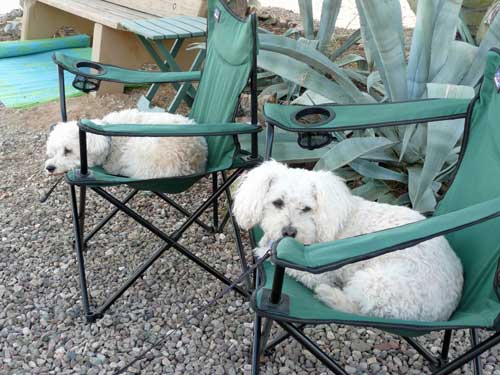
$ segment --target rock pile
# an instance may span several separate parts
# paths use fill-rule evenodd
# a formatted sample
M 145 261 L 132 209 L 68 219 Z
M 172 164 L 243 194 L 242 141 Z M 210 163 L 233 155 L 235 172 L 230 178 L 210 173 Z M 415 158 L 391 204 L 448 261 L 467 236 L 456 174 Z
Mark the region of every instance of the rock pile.
M 15 40 L 20 39 L 22 20 L 23 10 L 19 8 L 20 9 L 15 9 L 7 13 L 0 16 L 0 41 Z

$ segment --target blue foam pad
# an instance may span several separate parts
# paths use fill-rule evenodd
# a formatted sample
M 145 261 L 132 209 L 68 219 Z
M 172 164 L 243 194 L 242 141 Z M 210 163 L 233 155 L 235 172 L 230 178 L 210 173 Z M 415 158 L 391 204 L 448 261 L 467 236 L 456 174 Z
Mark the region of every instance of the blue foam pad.
M 91 50 L 88 46 L 90 41 L 87 36 L 72 37 L 53 39 L 51 43 L 42 43 L 38 41 L 4 42 L 9 44 L 10 53 L 19 52 L 20 56 L 5 57 L 0 59 L 0 101 L 7 107 L 14 108 L 25 107 L 59 99 L 57 66 L 52 61 L 52 53 L 62 46 L 65 54 L 84 59 L 91 59 Z M 65 81 L 66 93 L 68 97 L 80 95 L 82 93 L 72 87 L 73 75 L 65 72 Z M 6 54 L 2 47 L 4 43 L 0 43 L 0 53 Z M 69 48 L 67 46 L 83 45 L 83 47 Z M 25 53 L 29 49 L 38 53 Z M 14 42 L 19 44 L 16 48 L 12 47 Z M 33 48 L 26 47 L 33 42 Z M 21 44 L 25 47 L 19 48 Z

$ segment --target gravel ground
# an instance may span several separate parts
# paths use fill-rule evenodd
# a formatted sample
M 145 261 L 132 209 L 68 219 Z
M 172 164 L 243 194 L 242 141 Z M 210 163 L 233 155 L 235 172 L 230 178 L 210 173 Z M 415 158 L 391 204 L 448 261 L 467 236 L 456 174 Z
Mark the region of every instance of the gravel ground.
M 49 181 L 41 171 L 48 115 L 57 116 L 56 104 L 52 103 L 32 109 L 20 111 L 0 109 L 0 302 L 0 374 L 63 373 L 107 374 L 116 370 L 177 324 L 198 305 L 207 301 L 221 289 L 222 285 L 174 252 L 169 252 L 97 323 L 89 325 L 82 320 L 76 263 L 72 245 L 71 220 L 67 189 L 62 183 L 46 204 L 37 203 L 39 196 L 49 185 Z M 233 374 L 250 373 L 249 358 L 251 339 L 252 315 L 247 302 L 232 293 L 208 311 L 202 318 L 194 320 L 170 337 L 162 348 L 149 353 L 147 359 L 129 369 L 131 373 L 158 374 Z M 354 374 L 427 374 L 429 370 L 422 358 L 410 347 L 393 336 L 380 331 L 338 326 L 322 326 L 306 330 L 327 351 L 346 366 L 348 372 Z M 86 257 L 93 301 L 102 301 L 106 291 L 114 286 L 159 243 L 155 238 L 121 215 L 89 246 Z M 205 258 L 214 262 L 218 268 L 228 275 L 237 275 L 238 266 L 233 235 L 210 235 L 193 226 L 186 234 L 183 243 Z M 295 342 L 287 341 L 262 363 L 263 374 L 322 374 L 327 372 L 319 362 Z M 131 204 L 163 228 L 179 226 L 180 216 L 148 194 L 144 194 Z M 201 181 L 191 194 L 179 194 L 178 199 L 192 209 L 210 189 L 208 181 Z M 498 349 L 484 355 L 484 374 L 500 375 L 500 354 Z M 123 96 L 109 96 L 99 100 L 99 112 L 112 105 L 123 107 L 129 105 L 135 94 L 126 100 Z M 108 207 L 91 194 L 88 210 L 95 213 L 88 218 L 93 223 L 106 212 Z M 466 332 L 458 332 L 453 341 L 451 356 L 467 348 L 469 340 Z M 85 114 L 96 100 L 91 98 L 70 99 L 70 115 L 76 107 Z M 440 335 L 433 334 L 419 340 L 436 353 L 441 341 Z M 116 194 L 123 195 L 125 191 L 117 189 Z M 466 367 L 461 374 L 471 374 Z
M 198 306 L 207 301 L 223 288 L 221 284 L 173 251 L 167 253 L 109 311 L 103 319 L 92 325 L 85 324 L 82 316 L 77 269 L 72 243 L 71 219 L 67 188 L 62 183 L 44 205 L 37 202 L 40 196 L 50 185 L 50 180 L 42 173 L 47 126 L 58 120 L 58 103 L 49 103 L 32 109 L 22 110 L 0 110 L 0 374 L 112 374 L 178 324 Z M 231 293 L 200 318 L 193 320 L 171 336 L 161 348 L 151 351 L 144 360 L 129 368 L 129 373 L 158 374 L 249 374 L 253 315 L 247 302 Z M 410 347 L 395 336 L 376 330 L 324 325 L 305 330 L 325 350 L 345 365 L 349 374 L 426 374 L 431 373 L 424 360 Z M 98 302 L 158 245 L 158 240 L 120 214 L 90 245 L 86 257 L 92 300 Z M 210 235 L 193 226 L 184 236 L 184 244 L 229 276 L 239 274 L 233 235 L 228 230 L 225 235 Z M 262 362 L 262 374 L 327 374 L 327 370 L 296 342 L 288 340 Z M 126 95 L 110 95 L 102 98 L 82 97 L 69 100 L 69 113 L 72 118 L 101 116 L 110 111 L 133 106 L 142 90 L 137 88 Z M 182 219 L 177 213 L 146 193 L 134 200 L 131 206 L 143 213 L 162 228 L 175 228 Z M 209 181 L 202 181 L 188 194 L 177 195 L 178 200 L 187 207 L 194 208 L 210 189 Z M 484 374 L 500 375 L 500 349 L 483 354 Z M 88 211 L 94 213 L 88 217 L 89 226 L 105 214 L 110 207 L 90 193 Z M 452 357 L 468 348 L 468 332 L 460 331 L 454 337 L 451 349 Z M 439 352 L 441 335 L 433 334 L 418 340 L 433 352 Z M 159 105 L 164 105 L 172 93 L 162 88 Z M 472 374 L 469 367 L 455 373 Z M 125 189 L 113 189 L 119 196 L 125 194 Z M 489 333 L 481 332 L 482 339 Z

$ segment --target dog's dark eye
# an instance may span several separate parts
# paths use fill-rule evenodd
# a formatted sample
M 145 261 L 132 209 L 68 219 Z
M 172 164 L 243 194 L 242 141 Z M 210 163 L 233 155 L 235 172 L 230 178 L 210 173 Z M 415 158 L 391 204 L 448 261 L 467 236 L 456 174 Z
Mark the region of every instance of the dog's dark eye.
M 279 209 L 283 208 L 284 204 L 284 203 L 282 199 L 278 199 L 272 202 L 272 203 L 275 207 Z
M 311 207 L 307 206 L 306 205 L 303 209 L 302 207 L 302 212 L 307 212 L 311 211 Z
M 64 155 L 66 156 L 72 153 L 72 150 L 67 148 L 64 148 Z

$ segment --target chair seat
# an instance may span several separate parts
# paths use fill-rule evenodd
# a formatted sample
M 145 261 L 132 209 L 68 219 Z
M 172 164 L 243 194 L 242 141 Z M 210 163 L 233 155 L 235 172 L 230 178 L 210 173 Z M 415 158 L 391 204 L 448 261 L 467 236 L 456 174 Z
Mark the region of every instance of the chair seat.
M 289 276 L 285 275 L 283 290 L 284 297 L 281 304 L 273 306 L 266 304 L 267 298 L 261 298 L 271 290 L 275 266 L 269 261 L 265 261 L 260 270 L 260 285 L 252 295 L 252 306 L 260 315 L 291 322 L 316 324 L 331 323 L 359 326 L 369 326 L 381 329 L 388 332 L 404 336 L 417 336 L 425 334 L 431 331 L 447 329 L 478 328 L 478 327 L 491 330 L 500 330 L 500 319 L 496 319 L 500 313 L 500 301 L 489 300 L 483 304 L 475 304 L 467 309 L 460 305 L 449 321 L 426 322 L 392 319 L 386 319 L 355 315 L 339 311 L 329 307 L 316 298 L 311 290 Z
M 95 187 L 106 187 L 122 185 L 127 185 L 135 189 L 167 193 L 173 194 L 182 192 L 186 190 L 199 180 L 209 174 L 230 169 L 243 168 L 250 168 L 262 161 L 261 158 L 250 160 L 247 154 L 238 154 L 233 160 L 232 164 L 229 168 L 214 166 L 202 173 L 186 176 L 151 179 L 135 179 L 127 177 L 109 174 L 101 167 L 95 167 L 89 168 L 90 174 L 84 177 L 78 174 L 78 170 L 72 170 L 66 174 L 66 180 L 69 184 L 82 186 Z

